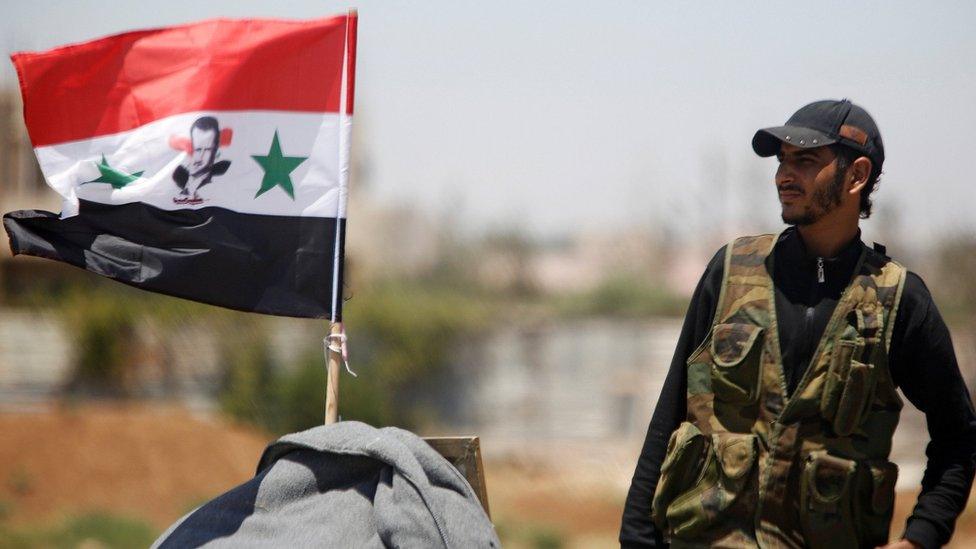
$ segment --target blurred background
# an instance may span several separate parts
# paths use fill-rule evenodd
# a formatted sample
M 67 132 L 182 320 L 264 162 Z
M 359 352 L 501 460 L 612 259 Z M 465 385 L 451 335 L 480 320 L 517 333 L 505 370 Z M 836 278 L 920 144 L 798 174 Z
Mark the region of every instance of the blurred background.
M 360 376 L 341 378 L 341 417 L 404 427 L 423 435 L 480 435 L 493 521 L 509 547 L 607 547 L 615 544 L 623 501 L 690 296 L 708 259 L 735 235 L 780 230 L 773 161 L 754 156 L 749 143 L 756 128 L 782 124 L 794 110 L 815 99 L 847 97 L 869 109 L 881 128 L 888 154 L 873 216 L 861 225 L 865 242 L 878 241 L 926 281 L 948 323 L 966 384 L 976 383 L 976 199 L 969 162 L 976 119 L 976 4 L 969 2 L 669 3 L 659 2 L 362 2 L 356 5 L 360 18 L 345 312 L 353 367 Z M 277 435 L 321 424 L 324 407 L 323 322 L 244 314 L 142 292 L 54 262 L 11 256 L 6 244 L 0 250 L 0 547 L 126 547 L 142 545 L 191 508 L 250 477 L 264 446 Z M 316 18 L 345 11 L 350 5 L 309 0 L 272 4 L 238 0 L 170 0 L 155 6 L 113 0 L 69 2 L 0 0 L 0 46 L 4 51 L 39 50 L 123 31 L 221 17 Z M 61 208 L 58 197 L 43 181 L 24 130 L 16 76 L 9 61 L 0 69 L 0 210 Z M 924 465 L 925 417 L 906 403 L 892 456 L 900 467 L 897 535 L 914 501 Z M 956 532 L 956 548 L 976 537 L 976 513 L 966 512 Z

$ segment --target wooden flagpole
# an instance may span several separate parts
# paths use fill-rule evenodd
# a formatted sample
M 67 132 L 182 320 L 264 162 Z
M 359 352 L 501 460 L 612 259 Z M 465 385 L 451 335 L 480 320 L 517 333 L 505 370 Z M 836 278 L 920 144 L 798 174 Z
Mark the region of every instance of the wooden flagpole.
M 340 370 L 340 364 L 342 360 L 341 353 L 339 336 L 342 331 L 341 323 L 330 323 L 330 336 L 326 345 L 327 363 L 327 376 L 326 399 L 325 416 L 324 420 L 326 425 L 332 424 L 338 422 L 338 389 Z

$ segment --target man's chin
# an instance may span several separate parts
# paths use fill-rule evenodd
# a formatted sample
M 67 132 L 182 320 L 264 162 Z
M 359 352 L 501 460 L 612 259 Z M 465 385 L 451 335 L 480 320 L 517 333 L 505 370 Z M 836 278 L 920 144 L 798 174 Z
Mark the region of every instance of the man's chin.
M 784 209 L 781 214 L 782 221 L 786 224 L 791 225 L 796 225 L 800 226 L 809 225 L 817 221 L 811 213 L 807 211 L 795 212 Z

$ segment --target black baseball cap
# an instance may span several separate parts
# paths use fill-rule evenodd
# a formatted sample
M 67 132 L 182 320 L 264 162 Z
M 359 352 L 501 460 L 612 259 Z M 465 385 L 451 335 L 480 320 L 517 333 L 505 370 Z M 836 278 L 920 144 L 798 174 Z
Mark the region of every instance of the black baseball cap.
M 872 117 L 861 107 L 845 99 L 816 101 L 801 108 L 789 118 L 785 125 L 761 129 L 753 137 L 752 144 L 754 151 L 761 157 L 773 156 L 779 152 L 783 142 L 802 148 L 813 148 L 837 143 L 846 146 L 867 156 L 872 162 L 872 173 L 879 174 L 884 160 L 884 150 L 880 133 Z

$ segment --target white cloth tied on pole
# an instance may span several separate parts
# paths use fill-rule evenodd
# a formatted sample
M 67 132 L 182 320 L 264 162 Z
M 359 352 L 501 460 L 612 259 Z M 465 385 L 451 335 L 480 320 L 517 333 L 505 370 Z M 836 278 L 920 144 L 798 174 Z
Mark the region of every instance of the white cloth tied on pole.
M 348 351 L 347 338 L 343 323 L 338 323 L 339 328 L 339 332 L 327 335 L 323 340 L 326 352 L 331 351 L 340 354 L 346 371 L 354 377 L 359 377 L 350 367 L 348 360 Z

